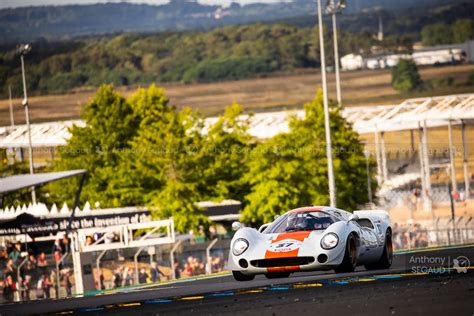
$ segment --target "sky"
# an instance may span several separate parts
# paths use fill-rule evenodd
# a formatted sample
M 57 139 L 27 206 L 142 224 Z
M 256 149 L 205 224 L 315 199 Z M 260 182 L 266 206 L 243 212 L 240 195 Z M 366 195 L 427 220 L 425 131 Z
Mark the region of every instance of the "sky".
M 84 4 L 100 3 L 111 2 L 120 2 L 141 3 L 152 4 L 156 5 L 163 4 L 169 2 L 169 0 L 0 0 L 0 9 L 18 7 L 25 6 L 56 5 Z M 199 0 L 197 1 L 203 4 L 220 4 L 226 6 L 233 2 L 237 2 L 241 4 L 246 4 L 258 2 L 261 3 L 267 3 L 287 1 L 288 0 Z

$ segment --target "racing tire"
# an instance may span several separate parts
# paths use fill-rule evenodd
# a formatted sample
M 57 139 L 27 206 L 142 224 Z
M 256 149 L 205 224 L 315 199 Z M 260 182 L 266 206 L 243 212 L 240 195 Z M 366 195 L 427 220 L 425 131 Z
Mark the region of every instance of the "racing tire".
M 393 247 L 391 235 L 390 231 L 387 231 L 385 241 L 384 249 L 381 258 L 376 263 L 365 265 L 366 270 L 370 270 L 387 269 L 391 267 L 393 258 Z
M 281 278 L 285 278 L 290 276 L 290 273 L 288 272 L 277 272 L 273 273 L 266 273 L 265 276 L 268 279 L 274 279 Z
M 342 262 L 335 270 L 336 273 L 353 272 L 355 269 L 357 265 L 357 248 L 355 236 L 352 234 L 350 234 L 347 239 L 346 244 L 343 261 Z
M 255 275 L 246 275 L 242 273 L 239 271 L 232 271 L 233 276 L 236 281 L 250 281 L 254 279 L 255 277 Z

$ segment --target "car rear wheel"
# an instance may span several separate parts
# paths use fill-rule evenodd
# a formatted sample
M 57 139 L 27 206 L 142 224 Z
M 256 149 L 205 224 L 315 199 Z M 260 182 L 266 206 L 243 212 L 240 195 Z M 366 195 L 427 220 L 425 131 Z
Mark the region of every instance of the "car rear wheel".
M 352 234 L 347 237 L 345 252 L 343 260 L 342 262 L 335 270 L 336 273 L 350 272 L 354 271 L 357 265 L 357 249 L 356 242 L 355 238 L 353 234 Z
M 367 270 L 388 269 L 392 265 L 393 255 L 393 247 L 391 235 L 390 231 L 387 231 L 385 241 L 384 249 L 381 257 L 378 262 L 371 264 L 369 264 L 365 266 Z
M 232 271 L 233 276 L 236 281 L 249 281 L 254 279 L 255 277 L 255 275 L 246 275 L 242 273 L 239 271 Z
M 275 273 L 266 273 L 265 276 L 266 278 L 271 279 L 281 278 L 285 278 L 290 276 L 290 273 L 288 272 L 279 272 Z

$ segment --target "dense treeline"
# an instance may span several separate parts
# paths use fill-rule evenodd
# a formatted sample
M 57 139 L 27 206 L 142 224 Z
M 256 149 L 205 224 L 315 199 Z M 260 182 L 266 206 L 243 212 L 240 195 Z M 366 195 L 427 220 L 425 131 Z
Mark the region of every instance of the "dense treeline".
M 252 24 L 217 28 L 211 31 L 177 32 L 146 34 L 126 33 L 114 36 L 50 42 L 43 39 L 33 43 L 33 51 L 26 57 L 28 92 L 33 95 L 61 93 L 68 92 L 75 88 L 86 86 L 97 87 L 104 83 L 111 83 L 117 86 L 123 86 L 156 82 L 208 82 L 246 78 L 281 71 L 287 72 L 297 68 L 310 68 L 319 67 L 319 44 L 316 27 L 299 27 L 287 24 Z M 357 53 L 365 54 L 391 52 L 411 52 L 413 41 L 420 38 L 420 34 L 396 35 L 387 35 L 382 42 L 376 40 L 373 33 L 356 28 L 350 28 L 359 31 L 340 31 L 339 36 L 340 54 Z M 451 24 L 429 24 L 422 29 L 421 34 L 424 43 L 429 45 L 459 42 L 474 38 L 474 19 L 461 18 L 455 21 L 450 18 Z M 21 80 L 20 61 L 13 45 L 0 47 L 0 97 L 6 98 L 9 84 L 11 84 L 14 96 L 21 96 Z M 329 65 L 333 64 L 333 50 L 328 48 L 326 52 Z M 332 39 L 329 27 L 324 29 L 327 43 L 331 43 Z M 472 8 L 464 4 L 456 7 Z M 424 25 L 419 20 L 416 25 Z M 401 16 L 400 20 L 409 23 Z
M 474 19 L 459 19 L 451 24 L 441 23 L 443 22 L 428 25 L 423 28 L 421 33 L 422 39 L 424 45 L 438 45 L 449 44 L 454 42 L 459 43 L 469 40 L 474 39 Z
M 315 28 L 302 28 L 281 24 L 270 25 L 254 24 L 250 25 L 222 27 L 209 32 L 161 33 L 150 35 L 124 34 L 111 37 L 63 42 L 48 42 L 44 40 L 33 44 L 33 50 L 26 58 L 29 92 L 35 94 L 63 93 L 82 86 L 98 86 L 104 83 L 111 83 L 118 86 L 154 82 L 204 82 L 244 78 L 279 71 L 287 71 L 297 68 L 319 67 L 319 47 Z M 15 49 L 10 47 L 0 54 L 0 84 L 3 98 L 7 96 L 7 89 L 10 84 L 16 96 L 21 95 L 21 75 L 19 58 L 15 53 Z M 356 52 L 368 53 L 373 45 L 378 44 L 371 34 L 342 32 L 340 36 L 340 48 L 341 54 Z M 382 45 L 385 50 L 389 51 L 401 49 L 410 50 L 411 41 L 403 38 L 388 38 Z M 329 62 L 333 60 L 332 50 L 327 50 Z M 327 41 L 331 40 L 331 34 L 326 32 Z

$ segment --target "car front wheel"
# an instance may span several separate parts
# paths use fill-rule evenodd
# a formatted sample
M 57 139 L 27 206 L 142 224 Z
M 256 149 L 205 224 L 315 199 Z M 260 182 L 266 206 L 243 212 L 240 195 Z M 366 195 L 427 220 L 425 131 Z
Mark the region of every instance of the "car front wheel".
M 336 273 L 350 272 L 354 271 L 357 265 L 357 249 L 356 242 L 355 238 L 353 234 L 351 234 L 347 238 L 343 261 L 342 262 L 335 270 Z

